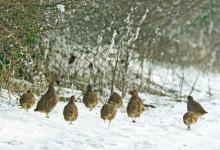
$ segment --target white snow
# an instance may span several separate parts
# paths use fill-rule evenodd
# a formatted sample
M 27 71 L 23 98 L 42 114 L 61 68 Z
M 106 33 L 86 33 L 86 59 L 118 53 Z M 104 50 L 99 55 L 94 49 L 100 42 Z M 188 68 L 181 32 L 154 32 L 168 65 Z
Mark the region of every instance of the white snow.
M 65 6 L 63 4 L 59 4 L 58 3 L 57 8 L 61 13 L 62 14 L 65 10 Z
M 193 95 L 204 107 L 208 112 L 208 114 L 199 119 L 195 125 L 191 126 L 191 130 L 187 130 L 185 125 L 183 124 L 182 117 L 186 110 L 186 102 L 176 102 L 168 100 L 170 98 L 154 96 L 144 93 L 140 93 L 140 97 L 144 100 L 145 103 L 151 103 L 156 105 L 157 109 L 149 109 L 136 120 L 136 123 L 132 123 L 126 112 L 127 100 L 128 102 L 130 96 L 126 95 L 124 107 L 119 109 L 115 119 L 111 123 L 110 128 L 108 128 L 108 122 L 104 123 L 100 116 L 101 103 L 93 111 L 89 111 L 82 103 L 78 102 L 76 104 L 79 111 L 79 118 L 71 125 L 64 121 L 62 111 L 67 102 L 59 102 L 55 108 L 51 113 L 49 118 L 45 118 L 45 114 L 33 111 L 34 107 L 28 112 L 20 108 L 16 103 L 16 97 L 12 96 L 12 101 L 11 105 L 8 104 L 9 98 L 6 90 L 2 90 L 0 94 L 0 150 L 13 150 L 11 149 L 21 150 L 31 149 L 36 150 L 57 150 L 61 149 L 66 150 L 78 149 L 93 150 L 163 150 L 220 150 L 220 118 L 220 98 L 219 91 L 213 91 L 214 96 L 210 97 L 205 93 L 207 84 L 205 81 L 206 77 L 201 77 L 196 88 L 200 88 L 200 91 L 196 91 Z M 213 89 L 218 89 L 220 81 L 220 77 L 215 75 L 209 75 Z M 81 92 L 64 88 L 64 92 L 59 92 L 63 95 L 69 96 L 74 95 L 79 96 Z M 168 75 L 167 82 L 173 81 L 180 82 Z M 193 82 L 196 77 L 195 74 L 193 75 L 186 74 Z M 165 75 L 167 71 L 160 69 L 160 73 Z M 175 83 L 167 85 L 173 87 L 177 86 Z M 160 82 L 159 78 L 153 77 Z

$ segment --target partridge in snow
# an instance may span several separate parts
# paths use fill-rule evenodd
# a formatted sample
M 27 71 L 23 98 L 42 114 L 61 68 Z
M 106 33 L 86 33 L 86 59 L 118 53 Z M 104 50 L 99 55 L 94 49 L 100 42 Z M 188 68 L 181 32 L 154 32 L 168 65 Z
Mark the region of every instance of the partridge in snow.
M 109 97 L 108 102 L 109 103 L 113 102 L 116 108 L 118 108 L 122 106 L 123 105 L 123 101 L 122 98 L 118 93 L 114 92 L 113 92 L 111 96 Z
M 33 111 L 38 111 L 44 113 L 46 113 L 46 118 L 49 118 L 49 112 L 51 112 L 56 105 L 58 100 L 58 98 L 56 94 L 55 88 L 54 87 L 56 83 L 56 81 L 52 80 L 54 81 L 51 81 L 48 87 L 48 89 L 46 93 L 40 98 L 40 100 L 37 105 L 36 109 Z
M 103 105 L 100 112 L 101 116 L 101 117 L 105 122 L 105 120 L 109 120 L 109 126 L 110 124 L 112 119 L 114 119 L 116 115 L 117 111 L 117 106 L 113 103 L 115 102 L 109 102 L 111 103 L 107 103 Z
M 142 112 L 143 114 L 144 109 L 144 105 L 142 100 L 138 97 L 138 94 L 136 90 L 133 90 L 128 93 L 132 96 L 131 97 L 127 107 L 127 112 L 128 116 L 132 118 L 132 122 L 136 123 L 135 122 L 135 120 L 138 116 L 139 118 Z
M 189 111 L 199 113 L 201 114 L 201 116 L 207 113 L 207 111 L 205 111 L 205 110 L 201 105 L 201 104 L 194 100 L 192 96 L 188 96 L 187 99 L 188 99 L 187 104 L 187 111 Z
M 34 105 L 36 100 L 34 95 L 32 94 L 30 90 L 29 89 L 26 93 L 22 94 L 22 95 L 19 100 L 21 107 L 28 111 L 28 109 L 29 109 Z
M 84 103 L 86 107 L 90 109 L 90 111 L 97 105 L 98 101 L 97 95 L 96 94 L 93 90 L 91 85 L 89 84 L 87 87 L 87 91 L 86 92 L 83 96 L 83 103 Z
M 195 123 L 197 122 L 197 120 L 201 115 L 199 113 L 195 113 L 195 112 L 190 111 L 186 113 L 183 115 L 183 120 L 184 124 L 186 124 L 188 128 L 189 130 L 190 128 L 190 126 Z
M 76 120 L 78 116 L 78 111 L 77 107 L 75 103 L 75 96 L 72 96 L 70 99 L 69 103 L 65 106 L 63 111 L 64 119 L 70 123 L 71 125 L 72 123 L 72 122 Z

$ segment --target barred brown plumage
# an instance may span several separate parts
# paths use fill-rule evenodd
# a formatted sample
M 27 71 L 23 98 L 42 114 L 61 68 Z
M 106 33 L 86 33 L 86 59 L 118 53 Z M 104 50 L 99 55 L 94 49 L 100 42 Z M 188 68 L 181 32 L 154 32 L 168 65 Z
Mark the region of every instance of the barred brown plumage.
M 188 99 L 187 106 L 187 111 L 192 111 L 193 112 L 200 113 L 202 115 L 206 114 L 208 112 L 206 111 L 205 110 L 201 105 L 201 104 L 194 100 L 192 96 L 188 96 L 187 99 Z
M 122 98 L 118 93 L 114 92 L 113 92 L 111 96 L 109 97 L 108 102 L 109 103 L 113 102 L 116 108 L 118 108 L 122 106 L 123 105 L 123 101 Z
M 136 117 L 140 117 L 141 113 L 143 113 L 144 109 L 144 105 L 142 100 L 138 97 L 138 92 L 135 90 L 130 91 L 129 93 L 131 96 L 130 100 L 127 107 L 127 112 L 128 116 L 132 118 L 132 122 L 136 123 L 135 122 Z
M 77 107 L 75 103 L 75 96 L 71 96 L 69 103 L 65 106 L 63 111 L 64 119 L 70 123 L 70 124 L 78 118 L 78 111 Z
M 49 111 L 50 113 L 55 106 L 56 106 L 58 99 L 54 86 L 56 83 L 56 81 L 52 80 L 49 85 L 48 88 L 47 92 L 43 95 L 37 105 L 36 109 L 33 111 L 38 111 L 44 113 L 46 113 L 46 118 L 49 118 Z
M 83 103 L 84 103 L 86 107 L 90 109 L 90 111 L 96 106 L 98 102 L 98 98 L 96 94 L 93 90 L 91 85 L 90 84 L 87 86 L 87 90 L 83 97 Z
M 105 121 L 105 120 L 109 120 L 109 125 L 110 127 L 111 120 L 115 118 L 117 111 L 117 106 L 113 103 L 115 102 L 110 102 L 105 104 L 104 104 L 101 109 L 100 114 L 101 114 L 101 118 Z
M 28 109 L 29 109 L 34 105 L 36 100 L 34 95 L 32 94 L 30 90 L 29 89 L 26 93 L 22 94 L 22 95 L 19 100 L 21 107 L 28 111 Z
M 191 125 L 197 122 L 197 120 L 200 116 L 200 114 L 199 113 L 195 113 L 195 112 L 190 111 L 186 113 L 183 115 L 183 120 L 184 124 L 186 124 L 188 128 L 189 129 L 190 129 L 190 125 Z

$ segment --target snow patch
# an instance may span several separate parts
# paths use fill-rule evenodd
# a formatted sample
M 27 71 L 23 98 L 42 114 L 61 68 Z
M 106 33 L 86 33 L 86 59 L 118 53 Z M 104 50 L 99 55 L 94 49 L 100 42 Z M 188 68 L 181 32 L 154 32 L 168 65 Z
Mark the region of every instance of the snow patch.
M 59 4 L 58 3 L 57 8 L 61 13 L 61 15 L 64 11 L 65 13 L 65 6 L 63 4 Z

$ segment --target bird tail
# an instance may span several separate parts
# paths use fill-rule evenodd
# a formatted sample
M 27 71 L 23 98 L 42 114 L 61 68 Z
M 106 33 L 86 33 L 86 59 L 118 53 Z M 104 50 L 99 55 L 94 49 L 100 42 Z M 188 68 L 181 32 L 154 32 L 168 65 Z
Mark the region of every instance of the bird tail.
M 144 104 L 144 107 L 147 107 L 156 108 L 156 106 L 149 104 Z
M 38 111 L 38 110 L 37 106 L 34 110 L 34 111 Z

